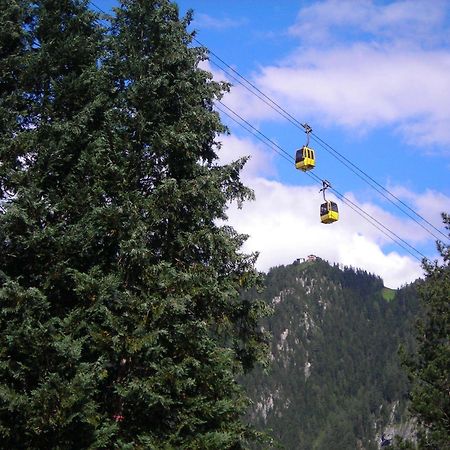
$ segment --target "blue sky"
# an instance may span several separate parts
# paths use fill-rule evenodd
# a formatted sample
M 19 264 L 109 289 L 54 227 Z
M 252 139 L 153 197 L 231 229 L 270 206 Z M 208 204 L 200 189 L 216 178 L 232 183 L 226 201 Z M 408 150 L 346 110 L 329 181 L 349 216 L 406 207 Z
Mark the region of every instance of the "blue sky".
M 443 232 L 440 212 L 450 212 L 450 5 L 447 1 L 404 1 L 340 0 L 308 1 L 237 0 L 221 1 L 199 0 L 179 0 L 181 14 L 191 7 L 195 11 L 191 29 L 195 29 L 199 40 L 301 122 L 307 122 L 318 136 Z M 422 275 L 419 262 L 339 200 L 341 220 L 333 225 L 321 225 L 318 212 L 322 198 L 314 181 L 226 117 L 222 118 L 230 126 L 231 136 L 223 136 L 219 159 L 224 163 L 245 155 L 252 156 L 242 177 L 255 190 L 256 200 L 239 210 L 231 204 L 228 219 L 236 229 L 250 236 L 244 247 L 244 251 L 259 251 L 258 268 L 264 270 L 312 253 L 330 261 L 362 268 L 382 276 L 387 286 L 397 287 Z M 312 142 L 318 160 L 315 172 L 320 178 L 329 180 L 333 187 L 429 258 L 436 258 L 435 238 L 392 205 L 318 145 Z M 212 72 L 217 80 L 229 80 L 235 85 L 222 101 L 291 154 L 305 143 L 305 134 L 240 86 L 213 63 L 221 63 L 212 57 L 203 67 Z M 96 0 L 96 4 L 107 11 L 116 2 L 112 0 Z

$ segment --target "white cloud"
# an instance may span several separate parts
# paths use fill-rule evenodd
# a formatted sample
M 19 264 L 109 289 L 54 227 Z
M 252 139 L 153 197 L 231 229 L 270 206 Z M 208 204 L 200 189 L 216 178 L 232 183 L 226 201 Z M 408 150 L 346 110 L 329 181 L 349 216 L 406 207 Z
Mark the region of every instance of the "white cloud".
M 211 61 L 207 60 L 203 61 L 199 64 L 200 68 L 211 73 L 215 81 L 222 81 L 230 83 L 232 86 L 231 91 L 225 95 L 221 101 L 225 106 L 218 103 L 218 108 L 225 110 L 225 112 L 235 119 L 238 119 L 227 107 L 236 112 L 242 117 L 246 119 L 265 119 L 269 118 L 273 120 L 281 120 L 279 115 L 266 103 L 263 102 L 248 89 L 241 84 L 246 82 L 236 74 L 232 69 L 225 67 L 226 72 L 220 68 L 224 66 L 213 57 Z
M 371 44 L 355 44 L 348 47 L 325 50 L 316 50 L 302 51 L 292 55 L 289 62 L 279 66 L 269 66 L 262 68 L 255 82 L 263 91 L 268 92 L 295 114 L 305 117 L 312 116 L 319 120 L 323 120 L 346 127 L 368 129 L 379 126 L 394 125 L 400 130 L 408 141 L 425 144 L 450 143 L 450 79 L 450 52 L 418 50 L 414 51 L 399 47 L 382 46 Z M 253 108 L 254 118 L 258 117 L 258 110 Z
M 265 153 L 248 140 L 241 141 L 237 138 L 225 138 L 224 141 L 222 161 L 227 162 L 237 156 L 250 153 L 255 155 L 255 165 L 244 172 L 244 180 L 255 191 L 256 201 L 244 203 L 243 209 L 238 209 L 235 205 L 231 205 L 228 211 L 229 222 L 237 231 L 250 236 L 244 246 L 246 252 L 260 252 L 257 264 L 258 269 L 265 271 L 274 266 L 291 263 L 297 258 L 315 254 L 329 261 L 359 267 L 381 276 L 387 286 L 394 288 L 423 276 L 419 261 L 409 256 L 402 256 L 395 252 L 383 253 L 383 247 L 391 241 L 357 214 L 340 202 L 340 220 L 334 224 L 324 225 L 320 223 L 319 206 L 322 201 L 318 186 L 291 186 L 259 176 L 259 169 L 266 171 L 268 167 L 264 161 Z M 410 231 L 411 224 L 407 221 L 400 221 L 374 205 L 366 204 L 360 205 L 363 209 L 383 216 L 378 218 L 391 227 L 395 228 L 403 236 L 414 237 L 414 231 Z M 345 195 L 358 204 L 352 193 Z
M 402 186 L 394 185 L 389 186 L 389 191 L 408 204 L 412 206 L 412 209 L 434 226 L 438 230 L 442 233 L 446 234 L 442 221 L 441 214 L 450 212 L 450 197 L 442 193 L 427 188 L 423 193 L 416 193 Z M 444 237 L 436 231 L 431 229 L 434 235 L 440 239 Z M 424 223 L 419 218 L 415 217 L 419 222 Z M 430 228 L 428 224 L 426 228 Z
M 391 240 L 386 234 L 401 242 L 401 238 L 412 246 L 423 244 L 431 240 L 436 240 L 439 236 L 435 230 L 418 216 L 414 214 L 414 211 L 424 218 L 435 227 L 443 231 L 441 213 L 450 208 L 450 198 L 440 193 L 428 190 L 422 194 L 414 193 L 401 186 L 397 186 L 389 190 L 395 195 L 404 203 L 403 205 L 398 201 L 394 201 L 399 210 L 395 210 L 397 216 L 379 206 L 367 201 L 358 201 L 352 193 L 345 194 L 345 197 L 367 213 L 370 216 L 376 219 L 375 223 L 377 227 L 382 229 L 381 234 L 375 227 L 371 227 L 364 232 L 377 242 L 381 244 L 389 243 Z M 410 250 L 414 250 L 404 243 L 402 244 Z M 390 206 L 386 201 L 384 206 Z M 404 206 L 410 204 L 410 209 Z M 400 208 L 404 213 L 399 213 Z
M 303 187 L 287 186 L 280 183 L 261 179 L 254 179 L 252 185 L 256 195 L 256 201 L 246 204 L 241 211 L 232 205 L 228 213 L 230 222 L 239 232 L 251 235 L 244 247 L 244 251 L 259 251 L 260 255 L 257 264 L 258 269 L 265 271 L 274 266 L 293 262 L 296 258 L 314 254 L 330 261 L 365 269 L 382 277 L 386 285 L 394 288 L 414 280 L 423 274 L 418 261 L 408 256 L 400 256 L 397 252 L 383 253 L 380 246 L 372 236 L 374 232 L 366 233 L 370 224 L 346 210 L 341 209 L 341 219 L 334 224 L 326 225 L 320 224 L 319 209 L 321 199 L 316 187 Z
M 296 22 L 289 29 L 289 33 L 294 36 L 300 37 L 302 41 L 314 44 L 331 44 L 336 41 L 336 37 L 340 40 L 357 35 L 362 35 L 375 40 L 386 39 L 405 40 L 431 44 L 439 42 L 442 38 L 439 32 L 445 25 L 448 4 L 444 1 L 436 0 L 432 2 L 414 0 L 398 1 L 385 4 L 369 0 L 326 0 L 328 1 L 316 2 L 300 10 Z
M 418 278 L 423 276 L 423 272 L 418 262 L 406 256 L 402 256 L 395 252 L 390 252 L 385 255 L 378 246 L 364 237 L 356 234 L 352 236 L 350 241 L 340 248 L 339 262 L 345 265 L 359 268 L 363 268 L 367 271 L 381 276 L 386 286 L 393 288 L 397 288 Z
M 221 136 L 222 147 L 218 153 L 219 159 L 218 164 L 227 164 L 233 161 L 235 161 L 245 156 L 250 156 L 241 174 L 242 180 L 251 180 L 257 176 L 272 176 L 276 174 L 272 162 L 274 155 L 268 148 L 262 145 L 256 145 L 249 139 L 243 138 L 239 138 L 233 135 Z

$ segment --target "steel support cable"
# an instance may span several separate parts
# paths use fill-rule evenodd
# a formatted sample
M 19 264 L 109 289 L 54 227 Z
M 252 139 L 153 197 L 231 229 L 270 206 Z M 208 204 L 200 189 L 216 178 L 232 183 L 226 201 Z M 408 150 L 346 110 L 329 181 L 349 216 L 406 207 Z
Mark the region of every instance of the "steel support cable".
M 259 140 L 270 148 L 277 153 L 283 158 L 290 163 L 292 163 L 293 162 L 289 159 L 282 153 L 272 146 L 272 144 L 266 141 L 262 138 L 252 131 L 252 129 L 244 125 L 237 120 L 224 110 L 219 107 L 216 104 L 216 109 L 229 118 L 248 132 L 252 134 Z
M 386 236 L 392 241 L 398 245 L 419 261 L 422 261 L 422 258 L 426 258 L 426 256 L 372 216 L 356 204 L 342 194 L 331 186 L 330 188 L 343 202 Z M 236 117 L 240 120 L 240 122 L 224 110 L 216 105 L 217 109 L 235 122 L 281 156 L 291 164 L 295 162 L 294 158 L 280 146 L 252 125 L 240 115 L 224 104 L 220 101 L 217 101 L 221 104 Z M 306 174 L 320 185 L 322 185 L 322 180 L 317 174 L 307 171 Z M 420 258 L 409 249 L 411 249 L 422 257 Z
M 273 109 L 279 114 L 294 125 L 299 128 L 301 127 L 306 130 L 306 124 L 302 124 L 295 119 L 288 113 L 286 113 L 283 109 L 279 109 L 273 101 L 269 101 L 265 98 L 269 98 L 265 94 L 261 95 L 254 91 L 246 85 L 241 82 L 237 77 L 230 73 L 212 60 L 209 61 L 216 67 L 224 71 L 226 75 L 236 81 L 249 92 L 254 95 L 264 103 L 268 106 Z M 251 87 L 253 85 L 250 83 Z
M 311 133 L 311 138 L 320 145 L 320 146 L 331 154 L 350 170 L 369 185 L 387 200 L 421 227 L 437 240 L 442 240 L 427 228 L 420 222 L 396 203 L 383 192 L 385 192 L 408 210 L 418 217 L 446 239 L 449 240 L 449 238 L 437 228 L 409 206 L 394 194 L 387 189 L 370 176 L 355 165 L 350 160 L 340 153 L 314 133 Z
M 109 16 L 109 14 L 107 13 L 101 8 L 92 1 L 88 2 L 93 6 L 99 11 Z
M 292 164 L 293 159 L 292 155 L 276 143 L 261 132 L 249 122 L 222 102 L 222 101 L 218 100 L 218 104 L 219 103 L 235 116 L 239 118 L 243 122 L 251 129 L 260 135 L 272 145 L 278 149 L 277 153 L 278 153 Z M 225 112 L 217 107 L 217 103 L 216 106 L 221 112 Z M 226 112 L 225 113 L 229 118 L 230 116 Z
M 250 92 L 255 95 L 266 104 L 289 120 L 292 123 L 297 126 L 301 126 L 306 131 L 306 124 L 303 124 L 277 103 L 268 96 L 255 85 L 242 75 L 210 49 L 203 44 L 196 38 L 194 36 L 193 40 L 206 49 L 208 53 L 212 55 L 225 66 L 234 73 L 237 77 L 232 75 L 220 66 L 212 61 L 214 65 L 222 70 L 229 75 Z M 254 92 L 255 91 L 262 96 L 262 98 Z M 246 83 L 245 85 L 243 81 Z M 248 87 L 249 85 L 251 89 Z
M 379 183 L 364 171 L 314 133 L 312 133 L 312 138 L 317 142 L 329 153 L 356 175 L 370 186 L 392 204 L 437 240 L 441 239 L 427 228 L 412 215 L 399 206 L 400 204 L 410 211 L 446 239 L 450 240 L 447 236 L 427 220 L 399 198 Z M 240 84 L 248 91 L 254 95 L 279 114 L 290 122 L 296 127 L 306 129 L 306 124 L 303 124 L 282 107 L 263 92 L 228 64 L 215 53 L 201 43 L 198 39 L 194 38 L 197 43 L 203 47 L 237 76 L 235 76 L 219 65 L 211 60 L 214 65 L 225 72 L 229 76 Z M 399 204 L 391 199 L 394 198 Z M 385 191 L 391 198 L 384 193 Z M 245 85 L 241 80 L 245 81 Z

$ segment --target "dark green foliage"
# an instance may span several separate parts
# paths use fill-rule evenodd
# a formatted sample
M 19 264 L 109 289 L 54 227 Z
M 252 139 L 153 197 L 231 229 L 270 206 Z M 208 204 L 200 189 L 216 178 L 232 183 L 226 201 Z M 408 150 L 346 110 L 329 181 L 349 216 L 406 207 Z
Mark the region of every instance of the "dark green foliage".
M 438 242 L 438 248 L 443 260 L 441 264 L 425 261 L 426 280 L 420 287 L 420 298 L 424 314 L 417 326 L 417 351 L 405 361 L 413 385 L 410 409 L 412 414 L 419 422 L 423 429 L 419 441 L 419 449 L 442 450 L 450 450 L 450 303 L 450 246 Z M 446 228 L 450 230 L 450 216 L 444 214 L 443 218 Z
M 417 446 L 410 441 L 399 438 L 396 438 L 389 449 L 390 450 L 417 450 Z
M 384 428 L 403 421 L 408 391 L 408 379 L 401 369 L 397 351 L 401 342 L 409 348 L 413 345 L 412 328 L 419 308 L 414 284 L 397 290 L 394 299 L 388 302 L 383 297 L 383 284 L 381 279 L 361 270 L 333 267 L 323 260 L 296 265 L 273 268 L 266 277 L 264 297 L 274 308 L 274 315 L 264 324 L 273 335 L 271 351 L 273 358 L 268 372 L 256 371 L 245 378 L 245 384 L 254 402 L 251 415 L 258 427 L 273 429 L 273 435 L 289 450 L 346 450 L 358 448 L 377 449 Z
M 190 18 L 179 20 L 176 6 L 166 1 L 122 1 L 108 30 L 102 28 L 85 0 L 5 0 L 0 7 L 0 185 L 1 191 L 0 242 L 0 448 L 135 448 L 238 449 L 257 436 L 241 419 L 249 403 L 235 379 L 264 355 L 265 334 L 258 330 L 258 321 L 266 307 L 257 301 L 239 298 L 238 290 L 255 285 L 254 255 L 243 255 L 239 250 L 245 238 L 229 227 L 216 224 L 225 217 L 226 203 L 250 198 L 252 193 L 241 184 L 238 176 L 244 160 L 225 166 L 217 166 L 217 135 L 225 130 L 211 106 L 228 86 L 212 81 L 210 74 L 197 68 L 205 54 L 203 49 L 190 48 L 191 36 L 185 31 Z

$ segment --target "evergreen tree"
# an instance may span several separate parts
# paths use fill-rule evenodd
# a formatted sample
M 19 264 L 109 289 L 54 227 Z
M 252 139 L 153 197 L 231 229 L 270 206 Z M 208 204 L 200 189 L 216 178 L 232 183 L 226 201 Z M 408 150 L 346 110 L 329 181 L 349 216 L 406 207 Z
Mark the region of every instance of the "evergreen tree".
M 242 448 L 257 435 L 241 419 L 249 403 L 235 379 L 263 356 L 265 339 L 257 324 L 265 308 L 255 300 L 238 296 L 238 292 L 258 282 L 253 256 L 239 252 L 246 237 L 221 224 L 229 201 L 242 202 L 253 195 L 238 179 L 244 160 L 225 166 L 217 165 L 218 134 L 226 131 L 212 105 L 227 88 L 197 66 L 206 56 L 204 49 L 190 47 L 192 36 L 186 31 L 191 15 L 179 20 L 177 7 L 167 0 L 122 0 L 109 29 L 103 29 L 85 0 L 5 0 L 0 7 L 0 182 L 1 192 L 0 239 L 0 435 L 2 448 L 162 448 L 211 449 Z
M 438 248 L 443 259 L 442 264 L 425 261 L 424 266 L 426 273 L 426 279 L 420 289 L 420 297 L 424 313 L 422 318 L 417 327 L 417 349 L 414 355 L 406 362 L 411 380 L 413 384 L 410 409 L 424 429 L 419 438 L 419 449 L 446 450 L 450 449 L 450 347 L 450 246 L 439 242 Z M 450 216 L 443 213 L 443 220 L 450 231 Z

